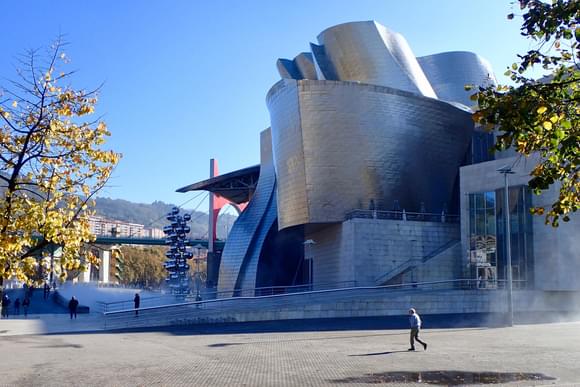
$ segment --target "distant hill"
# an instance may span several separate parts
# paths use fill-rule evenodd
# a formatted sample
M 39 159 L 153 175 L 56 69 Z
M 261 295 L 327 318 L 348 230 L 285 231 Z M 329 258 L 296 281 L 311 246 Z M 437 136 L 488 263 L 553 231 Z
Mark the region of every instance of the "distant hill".
M 142 224 L 146 227 L 162 228 L 169 223 L 164 216 L 176 205 L 157 201 L 150 204 L 136 203 L 121 199 L 96 198 L 96 211 L 98 215 L 111 219 L 119 220 L 134 223 Z M 182 209 L 181 213 L 190 213 L 192 217 L 190 225 L 192 230 L 190 234 L 193 237 L 207 237 L 208 221 L 208 214 L 204 212 Z M 224 240 L 237 217 L 229 214 L 220 215 L 218 222 L 217 237 Z

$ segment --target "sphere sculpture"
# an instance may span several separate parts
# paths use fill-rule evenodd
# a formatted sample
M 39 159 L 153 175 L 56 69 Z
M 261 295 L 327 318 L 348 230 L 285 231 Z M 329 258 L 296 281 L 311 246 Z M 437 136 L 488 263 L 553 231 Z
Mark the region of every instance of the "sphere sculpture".
M 188 272 L 191 266 L 186 262 L 193 257 L 193 253 L 186 247 L 186 236 L 190 231 L 190 227 L 186 224 L 192 219 L 189 214 L 180 215 L 178 207 L 173 207 L 171 212 L 167 214 L 166 219 L 172 223 L 162 229 L 166 235 L 166 243 L 170 246 L 165 255 L 167 259 L 164 264 L 165 269 L 169 272 L 165 281 L 171 290 L 172 294 L 184 296 L 189 293 L 189 279 Z

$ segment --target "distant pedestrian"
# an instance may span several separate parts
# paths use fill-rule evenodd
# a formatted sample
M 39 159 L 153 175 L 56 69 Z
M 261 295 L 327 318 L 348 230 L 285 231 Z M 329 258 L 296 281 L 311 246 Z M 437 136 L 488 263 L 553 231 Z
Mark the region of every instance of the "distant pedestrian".
M 45 281 L 44 287 L 44 291 L 43 296 L 44 300 L 47 300 L 49 298 L 50 290 L 50 286 Z
M 27 318 L 28 312 L 28 310 L 30 306 L 30 299 L 26 296 L 23 301 L 22 304 L 23 309 L 25 318 Z
M 9 298 L 8 294 L 4 294 L 2 298 L 2 304 L 1 302 L 2 308 L 2 317 L 7 318 L 9 317 L 9 306 L 11 302 L 10 298 Z
M 135 315 L 138 316 L 138 310 L 140 306 L 140 295 L 137 293 L 136 292 L 134 299 L 134 301 Z
M 412 307 L 409 311 L 409 319 L 411 331 L 410 332 L 410 346 L 409 351 L 415 351 L 415 345 L 414 341 L 417 341 L 423 345 L 424 350 L 427 350 L 427 343 L 420 340 L 419 338 L 419 334 L 421 327 L 422 322 L 420 317 Z
M 77 318 L 77 310 L 79 302 L 78 301 L 73 295 L 70 301 L 69 300 L 68 306 L 70 314 L 70 319 Z
M 14 305 L 15 315 L 19 315 L 21 303 L 20 300 L 20 298 L 16 298 Z

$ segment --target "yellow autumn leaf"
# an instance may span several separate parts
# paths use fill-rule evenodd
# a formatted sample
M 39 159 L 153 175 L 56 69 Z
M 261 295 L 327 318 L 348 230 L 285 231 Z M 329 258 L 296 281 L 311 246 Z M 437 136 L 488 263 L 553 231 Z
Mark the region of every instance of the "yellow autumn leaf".
M 543 106 L 542 106 L 538 108 L 537 111 L 538 114 L 542 114 L 547 111 L 547 107 Z
M 552 122 L 548 121 L 544 121 L 542 125 L 543 125 L 543 127 L 547 130 L 551 130 L 552 128 Z
M 12 107 L 15 108 L 18 106 L 18 102 L 17 101 L 13 101 L 12 103 Z

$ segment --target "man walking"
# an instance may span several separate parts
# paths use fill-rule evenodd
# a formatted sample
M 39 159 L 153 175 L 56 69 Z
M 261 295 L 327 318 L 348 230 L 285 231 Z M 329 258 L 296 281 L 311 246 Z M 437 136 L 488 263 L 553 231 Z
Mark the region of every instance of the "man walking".
M 414 342 L 415 340 L 423 345 L 424 350 L 427 350 L 427 344 L 419 339 L 419 334 L 421 327 L 421 318 L 416 312 L 414 308 L 409 309 L 409 320 L 411 329 L 410 336 L 410 346 L 409 351 L 415 351 L 415 347 Z
M 9 306 L 11 303 L 10 297 L 5 292 L 2 298 L 2 304 L 1 302 L 2 308 L 2 317 L 7 318 L 9 317 Z
M 50 287 L 46 281 L 43 288 L 44 291 L 43 296 L 44 300 L 48 300 L 49 299 L 50 291 Z
M 140 306 L 140 296 L 137 292 L 134 297 L 134 302 L 135 316 L 138 316 L 138 310 Z
M 24 311 L 24 315 L 26 319 L 28 315 L 28 310 L 30 306 L 30 300 L 27 295 L 26 297 L 25 295 L 24 301 L 23 299 L 22 306 Z
M 77 311 L 78 305 L 79 303 L 77 299 L 73 296 L 69 302 L 68 305 L 69 310 L 70 314 L 70 319 L 77 318 Z

